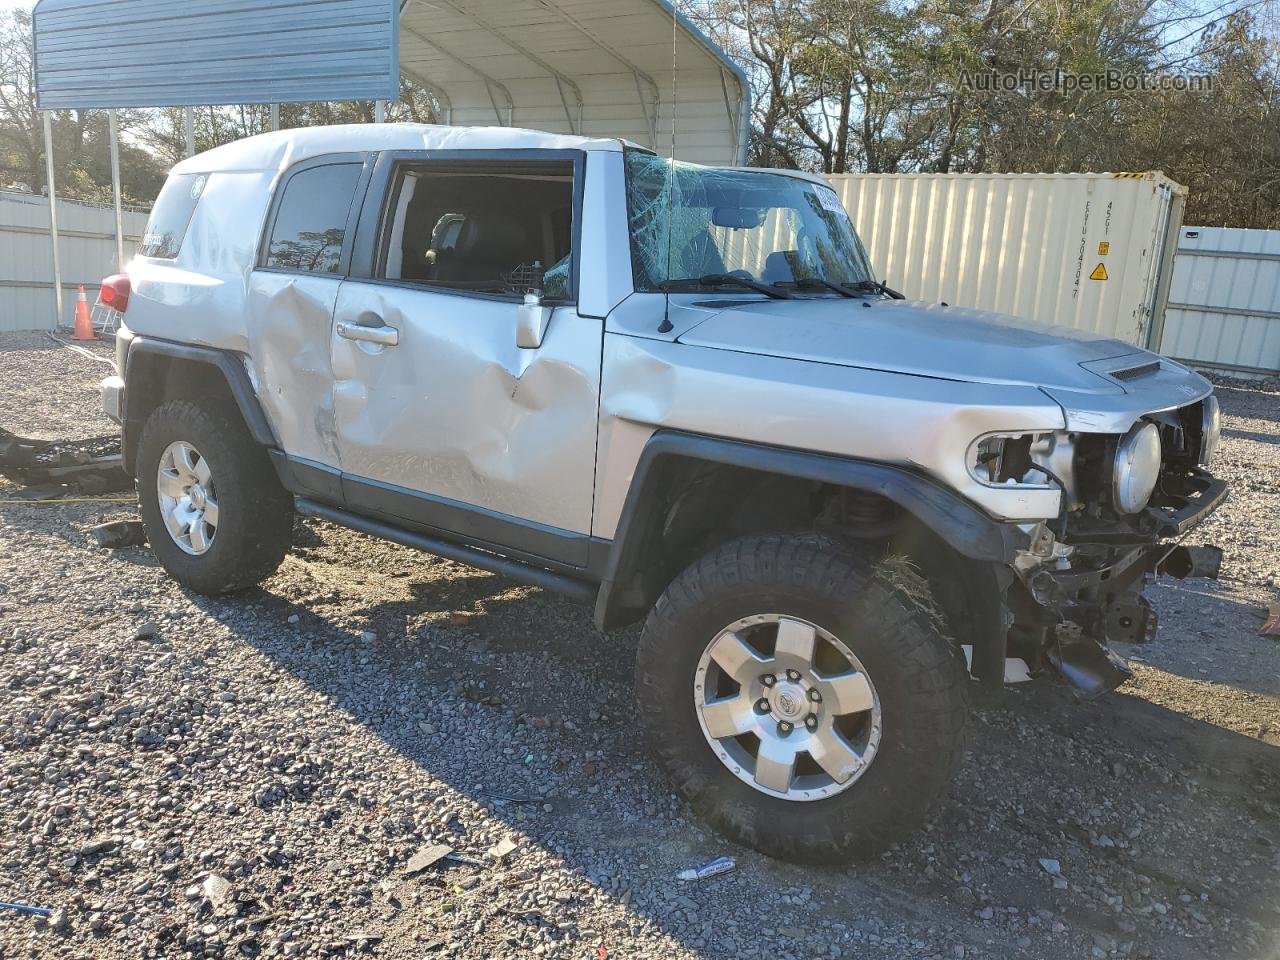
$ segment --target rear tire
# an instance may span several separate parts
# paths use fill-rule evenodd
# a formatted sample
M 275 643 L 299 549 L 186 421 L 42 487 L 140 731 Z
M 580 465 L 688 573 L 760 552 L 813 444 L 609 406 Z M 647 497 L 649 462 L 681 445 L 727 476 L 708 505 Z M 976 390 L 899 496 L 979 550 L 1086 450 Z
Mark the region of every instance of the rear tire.
M 836 863 L 875 855 L 914 830 L 949 784 L 963 754 L 968 716 L 968 677 L 959 658 L 924 605 L 910 597 L 898 578 L 830 541 L 815 537 L 759 536 L 731 542 L 711 552 L 682 573 L 659 598 L 644 627 L 638 653 L 637 698 L 655 755 L 677 789 L 702 817 L 731 838 L 771 856 L 795 861 Z M 795 641 L 780 642 L 784 623 L 791 637 L 813 635 L 814 667 L 806 676 L 802 660 L 787 661 Z M 712 655 L 726 638 L 762 651 L 731 675 L 717 663 L 742 658 L 742 647 Z M 777 775 L 777 757 L 796 750 L 794 772 Z M 730 703 L 755 706 L 715 715 L 709 711 Z M 839 752 L 849 760 L 843 766 L 830 760 Z
M 150 544 L 165 570 L 176 580 L 197 593 L 214 596 L 242 590 L 264 581 L 277 569 L 292 544 L 293 498 L 281 485 L 265 449 L 254 440 L 240 419 L 187 400 L 171 400 L 158 407 L 146 421 L 139 442 L 137 462 L 139 492 L 143 521 Z

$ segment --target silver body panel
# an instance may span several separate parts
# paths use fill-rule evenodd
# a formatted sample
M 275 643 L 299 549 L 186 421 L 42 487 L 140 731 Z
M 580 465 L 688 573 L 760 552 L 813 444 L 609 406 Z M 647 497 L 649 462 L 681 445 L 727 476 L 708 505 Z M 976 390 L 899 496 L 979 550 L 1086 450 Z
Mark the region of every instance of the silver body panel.
M 612 538 L 643 445 L 655 429 L 664 428 L 915 467 L 935 475 L 1000 519 L 1020 520 L 1056 516 L 1060 495 L 1054 488 L 999 489 L 983 486 L 970 476 L 965 465 L 968 448 L 977 436 L 996 430 L 1052 431 L 1064 427 L 1062 411 L 1034 386 L 1007 386 L 996 391 L 985 385 L 911 376 L 629 336 L 606 336 L 594 536 Z
M 580 271 L 578 302 L 582 315 L 605 319 L 633 292 L 633 282 L 622 152 L 595 151 L 588 154 L 583 195 L 581 242 L 582 265 Z
M 392 347 L 334 336 L 330 342 L 335 377 L 333 399 L 339 457 L 345 474 L 416 491 L 583 535 L 590 531 L 602 330 L 602 322 L 566 307 L 555 309 L 541 347 L 532 350 L 516 346 L 517 303 L 434 291 L 408 285 L 349 281 L 342 286 L 335 313 L 337 323 L 378 323 L 398 330 L 400 343 Z
M 334 371 L 330 340 L 334 311 L 342 281 L 337 276 L 288 274 L 253 270 L 248 281 L 249 345 L 248 353 L 263 409 L 283 449 L 290 455 L 337 469 L 341 466 L 334 422 Z
M 661 428 L 906 466 L 934 476 L 999 520 L 1022 522 L 1057 517 L 1061 495 L 1053 485 L 993 486 L 976 481 L 966 465 L 975 440 L 991 433 L 1072 431 L 1122 433 L 1145 414 L 1195 402 L 1211 392 L 1207 381 L 1183 367 L 1113 340 L 1027 329 L 1011 318 L 958 308 L 820 295 L 772 302 L 746 291 L 672 295 L 634 292 L 621 143 L 510 132 L 415 128 L 290 132 L 226 147 L 182 164 L 179 172 L 207 170 L 221 161 L 237 172 L 213 172 L 176 261 L 135 260 L 129 270 L 135 292 L 126 319 L 136 333 L 241 352 L 283 452 L 361 478 L 575 534 L 612 539 L 646 441 Z M 492 149 L 505 143 L 525 149 L 580 149 L 586 153 L 577 306 L 555 309 L 540 347 L 518 347 L 517 302 L 399 284 L 252 270 L 273 187 L 288 164 L 327 152 L 419 147 Z M 1111 372 L 1154 363 L 1157 367 L 1122 379 Z
M 124 385 L 124 378 L 118 375 L 113 375 L 103 380 L 100 385 L 101 407 L 104 414 L 117 423 L 121 422 L 123 408 L 122 404 Z
M 177 258 L 166 260 L 135 256 L 127 270 L 132 289 L 126 318 L 129 328 L 137 334 L 250 354 L 251 310 L 249 282 L 272 191 L 274 172 L 211 172 Z

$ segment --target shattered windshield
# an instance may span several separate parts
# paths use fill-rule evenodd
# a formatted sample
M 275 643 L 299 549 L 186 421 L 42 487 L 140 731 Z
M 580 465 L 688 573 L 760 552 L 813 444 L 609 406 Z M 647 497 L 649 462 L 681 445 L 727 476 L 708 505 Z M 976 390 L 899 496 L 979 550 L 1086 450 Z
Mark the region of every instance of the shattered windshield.
M 748 169 L 720 169 L 670 161 L 641 151 L 628 150 L 625 158 L 635 288 L 646 292 L 669 289 L 685 284 L 697 286 L 700 278 L 730 275 L 764 284 L 790 286 L 810 279 L 853 285 L 874 279 L 867 256 L 836 193 L 826 186 L 797 177 Z

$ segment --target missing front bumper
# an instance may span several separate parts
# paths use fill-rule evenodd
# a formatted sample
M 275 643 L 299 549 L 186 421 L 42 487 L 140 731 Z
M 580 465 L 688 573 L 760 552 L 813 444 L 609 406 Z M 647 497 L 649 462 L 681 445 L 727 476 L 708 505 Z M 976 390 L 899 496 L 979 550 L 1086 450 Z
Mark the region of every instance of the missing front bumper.
M 1092 700 L 1117 688 L 1132 677 L 1132 670 L 1125 660 L 1105 645 L 1076 631 L 1069 631 L 1060 626 L 1055 632 L 1053 641 L 1046 652 L 1046 659 L 1071 687 L 1078 699 Z
M 1156 544 L 1134 548 L 1118 556 L 1112 563 L 1089 570 L 1057 572 L 1043 569 L 1023 577 L 1027 602 L 1015 614 L 1015 630 L 1023 642 L 1022 656 L 1028 656 L 1027 647 L 1033 647 L 1032 658 L 1060 673 L 1080 699 L 1093 699 L 1120 686 L 1133 675 L 1125 660 L 1111 649 L 1111 643 L 1150 643 L 1158 634 L 1158 614 L 1142 594 L 1148 575 L 1163 574 L 1180 578 L 1217 578 L 1223 553 L 1217 547 Z

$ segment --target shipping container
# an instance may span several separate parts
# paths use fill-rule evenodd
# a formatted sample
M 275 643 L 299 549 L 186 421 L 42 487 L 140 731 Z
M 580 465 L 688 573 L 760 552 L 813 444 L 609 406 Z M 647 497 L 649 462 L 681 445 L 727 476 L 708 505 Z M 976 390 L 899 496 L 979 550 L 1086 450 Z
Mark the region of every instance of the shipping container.
M 1081 174 L 967 174 L 839 175 L 829 177 L 866 245 L 879 278 L 911 298 L 981 308 L 1020 317 L 1036 325 L 1067 327 L 1111 336 L 1139 346 L 1158 345 L 1187 189 L 1159 173 Z
M 1280 231 L 1185 226 L 1182 232 L 1174 269 L 1161 352 L 1195 366 L 1246 374 L 1275 374 L 1280 371 Z

